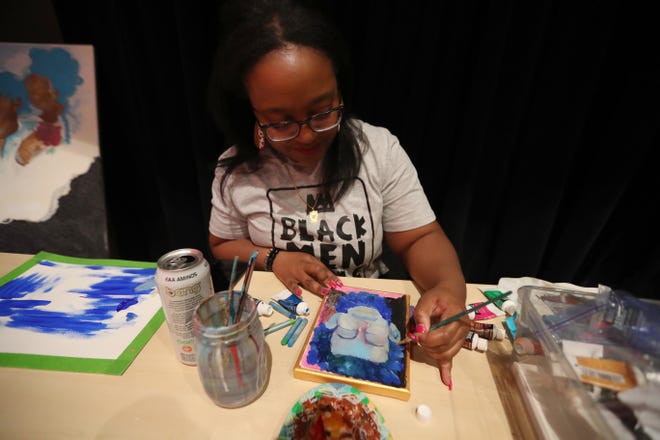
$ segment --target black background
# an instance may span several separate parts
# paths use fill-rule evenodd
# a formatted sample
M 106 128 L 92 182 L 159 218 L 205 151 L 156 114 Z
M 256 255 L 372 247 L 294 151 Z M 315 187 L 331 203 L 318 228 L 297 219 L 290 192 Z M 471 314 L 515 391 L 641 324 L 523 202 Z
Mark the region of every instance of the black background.
M 528 276 L 592 286 L 600 283 L 655 299 L 660 270 L 660 243 L 657 224 L 659 182 L 656 155 L 660 122 L 658 35 L 650 7 L 628 2 L 421 1 L 397 2 L 337 0 L 324 2 L 348 39 L 354 60 L 356 88 L 352 103 L 357 116 L 373 124 L 385 126 L 397 135 L 419 171 L 420 178 L 439 220 L 457 249 L 468 283 L 496 283 L 500 277 Z M 102 2 L 32 1 L 34 8 L 22 20 L 3 27 L 9 41 L 92 44 L 95 49 L 100 136 L 111 257 L 153 261 L 166 252 L 181 247 L 198 247 L 210 259 L 207 241 L 211 178 L 223 138 L 213 127 L 203 101 L 217 32 L 216 2 L 161 1 L 157 3 L 106 1 Z

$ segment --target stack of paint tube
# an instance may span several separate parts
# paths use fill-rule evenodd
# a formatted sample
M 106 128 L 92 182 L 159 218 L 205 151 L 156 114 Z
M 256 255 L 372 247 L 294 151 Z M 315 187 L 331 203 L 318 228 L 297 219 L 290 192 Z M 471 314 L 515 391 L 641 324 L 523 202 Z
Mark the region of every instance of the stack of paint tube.
M 488 350 L 488 340 L 503 340 L 505 335 L 504 330 L 496 327 L 493 323 L 484 323 L 476 321 L 470 321 L 471 328 L 466 337 L 463 347 L 472 350 L 476 350 L 484 352 Z

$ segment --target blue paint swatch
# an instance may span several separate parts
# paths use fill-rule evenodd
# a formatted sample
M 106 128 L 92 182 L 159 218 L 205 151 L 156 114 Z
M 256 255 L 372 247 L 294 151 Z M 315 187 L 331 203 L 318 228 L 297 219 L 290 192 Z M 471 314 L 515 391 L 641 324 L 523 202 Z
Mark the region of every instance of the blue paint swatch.
M 53 334 L 70 334 L 85 337 L 91 337 L 101 331 L 117 325 L 116 316 L 124 316 L 125 322 L 133 321 L 139 314 L 129 311 L 150 294 L 155 284 L 155 268 L 111 267 L 92 265 L 78 265 L 42 260 L 29 271 L 0 286 L 0 316 L 4 318 L 1 326 Z

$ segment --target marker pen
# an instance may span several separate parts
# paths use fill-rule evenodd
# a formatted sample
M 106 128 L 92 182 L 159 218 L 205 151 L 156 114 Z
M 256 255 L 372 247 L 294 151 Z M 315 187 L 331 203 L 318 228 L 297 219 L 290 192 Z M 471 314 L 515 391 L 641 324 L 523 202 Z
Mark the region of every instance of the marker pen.
M 287 310 L 298 315 L 309 315 L 309 306 L 300 298 L 286 290 L 273 295 L 272 299 L 274 300 Z
M 303 318 L 296 318 L 295 322 L 287 332 L 283 338 L 282 337 L 281 344 L 283 345 L 287 345 L 291 337 L 293 336 L 297 329 L 302 323 Z
M 295 319 L 291 318 L 285 321 L 271 325 L 265 329 L 264 330 L 264 336 L 269 335 L 269 334 L 284 328 L 290 326 L 295 323 Z
M 289 338 L 287 345 L 290 347 L 292 347 L 302 332 L 308 321 L 308 319 L 304 318 L 302 318 L 300 323 L 294 331 L 293 335 Z

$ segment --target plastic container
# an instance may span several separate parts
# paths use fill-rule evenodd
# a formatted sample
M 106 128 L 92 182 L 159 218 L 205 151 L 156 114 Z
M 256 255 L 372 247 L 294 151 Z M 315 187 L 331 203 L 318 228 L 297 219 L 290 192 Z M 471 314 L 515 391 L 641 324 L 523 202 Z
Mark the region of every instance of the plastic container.
M 614 291 L 602 285 L 597 294 L 547 287 L 526 286 L 518 289 L 520 312 L 515 322 L 517 327 L 511 368 L 537 437 L 541 439 L 570 438 L 587 438 L 614 439 L 621 438 L 621 429 L 628 430 L 633 439 L 637 435 L 629 428 L 631 411 L 616 397 L 618 392 L 644 384 L 649 378 L 657 374 L 658 359 L 651 353 L 652 345 L 639 343 L 634 347 L 631 342 L 643 334 L 649 334 L 657 324 L 657 317 L 648 311 L 639 311 L 639 300 L 623 299 Z

